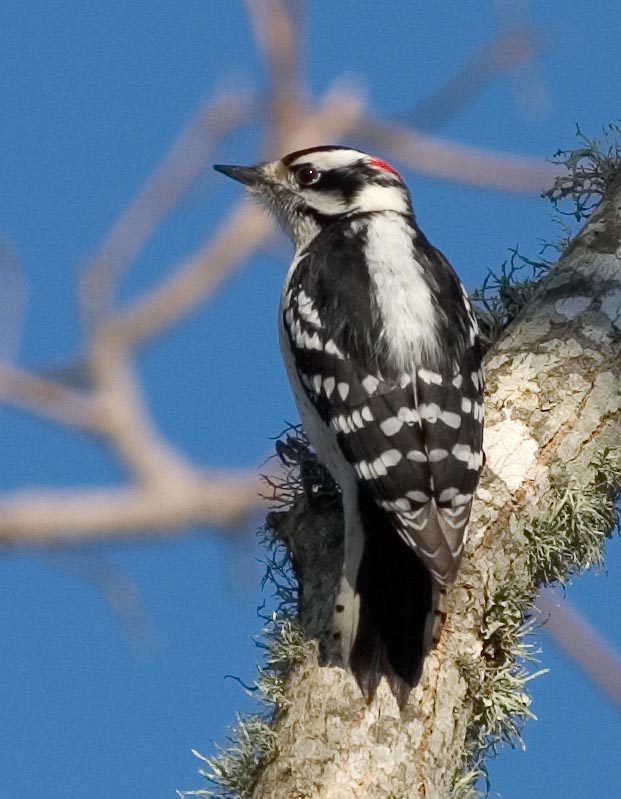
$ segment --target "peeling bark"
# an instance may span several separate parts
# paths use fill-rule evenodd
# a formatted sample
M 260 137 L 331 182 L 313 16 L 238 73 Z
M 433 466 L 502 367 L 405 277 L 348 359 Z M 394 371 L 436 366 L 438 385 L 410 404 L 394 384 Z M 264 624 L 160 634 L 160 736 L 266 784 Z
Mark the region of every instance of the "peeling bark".
M 505 623 L 499 597 L 514 596 L 520 608 L 536 593 L 541 564 L 535 563 L 537 521 L 549 515 L 554 491 L 565 485 L 592 486 L 597 479 L 594 457 L 606 449 L 621 451 L 621 178 L 611 186 L 602 202 L 522 312 L 487 356 L 486 448 L 487 462 L 471 518 L 470 535 L 460 575 L 449 596 L 449 617 L 437 649 L 428 656 L 422 680 L 402 714 L 384 684 L 372 706 L 367 708 L 351 675 L 339 668 L 320 666 L 319 646 L 312 647 L 307 658 L 293 668 L 285 684 L 286 702 L 276 712 L 274 721 L 279 753 L 259 774 L 253 799 L 320 799 L 442 798 L 451 796 L 464 772 L 465 759 L 472 754 L 472 735 L 480 697 L 487 694 L 493 675 L 498 633 Z M 294 509 L 279 520 L 278 533 L 289 541 L 300 580 L 302 621 L 309 633 L 322 644 L 330 621 L 325 611 L 339 571 L 334 565 L 340 534 L 339 509 L 321 502 L 310 506 L 301 498 Z

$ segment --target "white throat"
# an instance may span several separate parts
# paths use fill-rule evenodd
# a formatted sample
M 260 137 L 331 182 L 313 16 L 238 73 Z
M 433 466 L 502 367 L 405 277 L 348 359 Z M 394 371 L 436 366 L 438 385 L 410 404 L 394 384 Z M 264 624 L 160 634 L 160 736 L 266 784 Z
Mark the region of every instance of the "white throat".
M 422 265 L 415 259 L 412 228 L 401 214 L 388 211 L 369 218 L 365 255 L 370 275 L 383 319 L 385 343 L 394 361 L 396 368 L 411 374 L 415 368 L 438 356 L 438 339 L 435 327 L 436 316 L 431 294 Z

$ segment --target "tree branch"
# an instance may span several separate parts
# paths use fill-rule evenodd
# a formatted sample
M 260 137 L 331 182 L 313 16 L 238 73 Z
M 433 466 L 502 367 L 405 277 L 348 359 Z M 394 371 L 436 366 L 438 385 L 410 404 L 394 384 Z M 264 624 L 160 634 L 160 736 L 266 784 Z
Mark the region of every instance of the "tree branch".
M 183 318 L 215 291 L 226 277 L 230 277 L 239 266 L 268 240 L 272 232 L 271 222 L 259 208 L 243 200 L 227 216 L 220 229 L 211 240 L 202 245 L 179 266 L 174 269 L 171 275 L 127 308 L 108 317 L 107 326 L 110 335 L 116 338 L 126 346 L 134 346 L 162 333 L 168 327 Z
M 537 600 L 537 606 L 545 623 L 544 631 L 549 634 L 561 649 L 605 695 L 607 699 L 621 709 L 621 656 L 587 621 L 565 598 L 560 600 L 547 592 L 542 592 Z
M 256 109 L 254 98 L 246 92 L 234 95 L 224 95 L 201 106 L 136 196 L 112 227 L 94 255 L 81 279 L 80 296 L 84 319 L 91 325 L 109 313 L 113 307 L 119 280 L 164 219 L 174 208 L 188 189 L 193 185 L 212 157 L 213 150 L 222 137 L 250 120 Z
M 142 539 L 185 534 L 188 528 L 206 525 L 223 528 L 238 527 L 247 522 L 250 515 L 258 510 L 260 504 L 259 481 L 254 472 L 225 475 L 198 471 L 178 479 L 163 473 L 157 486 L 92 489 L 41 489 L 16 491 L 0 498 L 0 544 L 26 546 L 45 545 L 65 546 L 112 539 Z
M 94 432 L 102 431 L 101 409 L 87 392 L 77 390 L 51 378 L 27 372 L 9 364 L 0 364 L 0 402 L 6 402 L 25 409 L 64 425 Z
M 515 25 L 500 33 L 469 56 L 462 66 L 441 86 L 415 104 L 410 111 L 400 116 L 401 120 L 414 123 L 418 131 L 436 130 L 474 104 L 478 97 L 491 81 L 504 73 L 512 73 L 515 69 L 531 63 L 535 57 L 546 49 L 547 39 L 543 32 L 535 31 L 527 25 L 518 26 Z
M 559 174 L 559 167 L 535 159 L 503 153 L 495 153 L 478 148 L 455 143 L 413 130 L 397 123 L 380 120 L 366 114 L 355 129 L 353 134 L 375 149 L 392 153 L 394 159 L 423 174 L 481 188 L 506 191 L 516 194 L 539 194 L 551 185 Z
M 282 143 L 286 131 L 295 128 L 300 114 L 302 52 L 304 43 L 300 33 L 300 22 L 301 8 L 298 0 L 246 0 L 245 3 L 253 36 L 258 50 L 266 65 L 268 84 L 268 139 Z
M 521 618 L 531 610 L 540 584 L 562 581 L 601 558 L 603 542 L 614 526 L 621 468 L 621 177 L 612 185 L 594 215 L 487 358 L 487 462 L 472 515 L 471 533 L 459 578 L 449 595 L 449 616 L 438 647 L 428 658 L 422 680 L 402 715 L 385 685 L 370 708 L 365 705 L 351 675 L 339 668 L 321 667 L 316 646 L 296 649 L 296 662 L 271 696 L 276 699 L 272 746 L 249 794 L 255 799 L 312 795 L 334 799 L 400 796 L 441 797 L 471 795 L 485 746 L 514 737 L 530 713 L 523 668 L 515 660 L 527 654 Z M 277 519 L 276 534 L 288 542 L 300 582 L 300 608 L 306 629 L 320 640 L 329 634 L 326 601 L 341 571 L 335 561 L 341 522 L 338 507 L 301 496 L 290 513 Z

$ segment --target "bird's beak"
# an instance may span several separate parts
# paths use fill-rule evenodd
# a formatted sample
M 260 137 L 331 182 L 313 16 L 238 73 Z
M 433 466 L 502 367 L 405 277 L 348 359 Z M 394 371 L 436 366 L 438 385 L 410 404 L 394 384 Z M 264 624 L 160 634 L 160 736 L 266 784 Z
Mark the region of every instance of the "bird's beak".
M 247 186 L 255 186 L 262 181 L 262 173 L 261 168 L 256 166 L 252 167 L 245 166 L 217 164 L 213 166 L 215 170 Z

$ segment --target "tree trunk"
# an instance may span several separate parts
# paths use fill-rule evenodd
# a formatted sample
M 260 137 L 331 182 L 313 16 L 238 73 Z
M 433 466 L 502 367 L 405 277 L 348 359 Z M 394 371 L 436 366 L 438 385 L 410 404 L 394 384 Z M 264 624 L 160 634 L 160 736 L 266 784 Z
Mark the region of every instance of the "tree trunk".
M 319 665 L 321 645 L 309 647 L 285 678 L 273 723 L 277 752 L 261 770 L 254 785 L 253 799 L 362 799 L 470 796 L 483 744 L 519 734 L 519 723 L 529 715 L 523 670 L 515 658 L 523 653 L 523 621 L 541 582 L 559 581 L 596 560 L 614 521 L 614 498 L 621 469 L 621 180 L 616 179 L 585 226 L 486 358 L 486 465 L 471 518 L 470 535 L 460 574 L 449 596 L 449 616 L 437 649 L 428 656 L 423 677 L 402 714 L 384 683 L 371 707 L 366 706 L 351 675 L 339 668 Z M 332 593 L 340 568 L 340 512 L 334 503 L 300 497 L 290 512 L 276 515 L 275 532 L 289 543 L 300 584 L 300 614 L 307 633 L 325 642 Z

